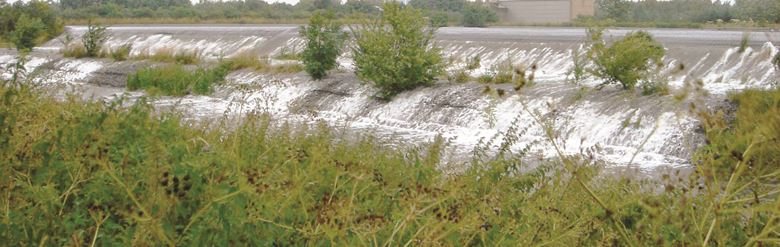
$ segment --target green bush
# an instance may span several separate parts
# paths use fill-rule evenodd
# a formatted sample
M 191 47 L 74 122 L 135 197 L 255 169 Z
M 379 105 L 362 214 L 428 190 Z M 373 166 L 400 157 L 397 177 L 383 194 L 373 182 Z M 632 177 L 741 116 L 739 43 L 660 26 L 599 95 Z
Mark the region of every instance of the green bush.
M 16 25 L 13 31 L 9 35 L 9 39 L 14 45 L 18 50 L 25 50 L 29 51 L 38 44 L 40 39 L 45 33 L 45 28 L 44 23 L 39 19 L 29 17 L 23 13 L 19 18 L 15 24 Z
M 85 49 L 87 57 L 98 57 L 103 47 L 104 42 L 108 39 L 109 35 L 107 32 L 107 27 L 97 24 L 94 25 L 90 23 L 87 28 L 87 32 L 82 35 L 82 44 Z
M 383 13 L 381 19 L 373 21 L 368 21 L 357 30 L 353 30 L 356 40 L 356 45 L 353 50 L 356 72 L 360 78 L 371 82 L 381 90 L 380 97 L 389 97 L 405 90 L 432 84 L 437 76 L 443 73 L 443 60 L 439 49 L 432 44 L 433 40 L 434 29 L 428 26 L 429 22 L 422 18 L 422 11 L 409 7 L 404 7 L 396 3 L 385 3 L 383 7 Z
M 222 64 L 214 68 L 208 69 L 200 68 L 194 71 L 190 71 L 180 65 L 168 65 L 143 69 L 128 77 L 127 86 L 128 90 L 134 90 L 143 89 L 153 95 L 157 94 L 177 96 L 187 95 L 192 93 L 197 94 L 207 94 L 211 92 L 214 85 L 222 83 L 229 70 L 227 65 Z
M 318 12 L 311 16 L 308 25 L 300 27 L 300 34 L 306 41 L 306 46 L 300 55 L 306 71 L 313 79 L 318 80 L 323 78 L 327 75 L 327 71 L 335 68 L 337 64 L 336 60 L 341 53 L 346 34 L 342 30 L 342 25 L 335 20 L 332 13 L 324 13 Z
M 498 19 L 496 14 L 489 8 L 483 5 L 478 3 L 472 4 L 467 4 L 462 13 L 463 17 L 461 23 L 463 26 L 470 27 L 486 27 L 488 23 L 497 21 Z
M 650 63 L 659 65 L 665 53 L 663 46 L 652 38 L 650 34 L 644 31 L 636 31 L 628 34 L 620 40 L 616 41 L 607 48 L 601 40 L 601 35 L 597 34 L 591 35 L 596 41 L 591 48 L 590 54 L 596 66 L 592 72 L 596 76 L 606 80 L 605 84 L 618 83 L 622 85 L 624 89 L 633 89 L 639 81 L 647 78 L 647 72 Z

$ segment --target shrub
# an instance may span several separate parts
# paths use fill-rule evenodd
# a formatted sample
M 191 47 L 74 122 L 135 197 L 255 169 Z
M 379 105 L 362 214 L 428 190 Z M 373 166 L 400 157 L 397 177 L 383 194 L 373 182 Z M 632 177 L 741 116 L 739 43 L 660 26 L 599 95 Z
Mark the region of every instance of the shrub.
M 127 60 L 129 56 L 132 49 L 132 44 L 125 44 L 121 46 L 120 46 L 115 49 L 111 51 L 110 56 L 113 60 L 118 61 L 123 61 Z
M 9 39 L 14 45 L 18 50 L 25 50 L 29 51 L 38 44 L 40 39 L 45 33 L 45 28 L 44 24 L 40 19 L 28 17 L 26 14 L 22 14 L 16 22 L 14 30 L 9 34 Z
M 325 13 L 318 12 L 311 16 L 308 25 L 300 27 L 300 34 L 306 41 L 306 47 L 300 55 L 306 71 L 313 79 L 317 80 L 321 79 L 327 75 L 327 71 L 335 68 L 337 64 L 336 59 L 341 53 L 345 34 L 342 30 L 342 26 L 339 22 L 335 21 L 332 13 L 323 14 Z
M 177 96 L 181 96 L 193 93 L 198 94 L 207 94 L 212 91 L 213 85 L 222 83 L 229 70 L 228 66 L 222 65 L 210 69 L 200 68 L 194 71 L 190 71 L 179 65 L 167 65 L 160 67 L 155 67 L 143 69 L 128 77 L 127 86 L 128 90 L 133 90 L 144 89 L 151 94 L 157 94 Z
M 423 18 L 420 11 L 410 7 L 403 7 L 396 3 L 385 3 L 381 19 L 373 21 L 368 21 L 357 30 L 352 29 L 356 39 L 356 45 L 353 49 L 356 73 L 361 79 L 370 81 L 381 90 L 379 97 L 389 97 L 405 90 L 432 84 L 437 76 L 443 73 L 443 60 L 439 49 L 432 44 L 433 40 L 434 29 L 428 27 L 428 22 Z
M 100 53 L 103 47 L 104 42 L 108 39 L 107 27 L 97 24 L 94 25 L 90 23 L 87 28 L 87 32 L 82 35 L 82 43 L 86 52 L 86 56 L 91 57 L 97 57 Z
M 658 65 L 666 52 L 661 44 L 654 40 L 649 33 L 642 31 L 638 31 L 627 34 L 624 38 L 613 43 L 611 46 L 607 47 L 601 42 L 596 42 L 591 48 L 591 54 L 593 61 L 596 66 L 592 73 L 596 76 L 606 80 L 605 84 L 618 83 L 622 85 L 624 89 L 631 89 L 635 87 L 637 82 L 646 78 L 650 63 Z M 593 39 L 600 39 L 601 34 L 595 34 Z
M 462 15 L 463 15 L 461 25 L 468 27 L 486 27 L 488 23 L 497 21 L 498 19 L 496 14 L 490 9 L 482 4 L 475 3 L 473 4 L 467 4 L 463 10 Z

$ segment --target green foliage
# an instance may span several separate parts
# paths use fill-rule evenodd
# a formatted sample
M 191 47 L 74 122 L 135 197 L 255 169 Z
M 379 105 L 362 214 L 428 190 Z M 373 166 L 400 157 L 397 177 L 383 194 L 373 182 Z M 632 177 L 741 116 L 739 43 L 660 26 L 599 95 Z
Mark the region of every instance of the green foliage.
M 180 65 L 168 65 L 143 69 L 128 77 L 127 86 L 128 90 L 134 90 L 143 89 L 153 95 L 158 94 L 177 96 L 181 96 L 193 93 L 196 94 L 210 94 L 214 85 L 222 83 L 229 70 L 227 65 L 222 64 L 218 66 L 210 69 L 200 68 L 194 71 L 190 71 Z
M 695 160 L 708 164 L 718 173 L 728 173 L 734 169 L 735 164 L 739 163 L 750 164 L 751 174 L 774 172 L 777 168 L 776 164 L 780 163 L 780 90 L 775 89 L 770 91 L 764 91 L 748 90 L 731 96 L 731 102 L 737 107 L 735 112 L 702 113 L 703 125 L 709 145 L 700 150 Z
M 409 7 L 404 7 L 396 3 L 386 3 L 383 7 L 384 11 L 380 20 L 368 21 L 353 31 L 356 41 L 356 45 L 353 49 L 356 73 L 361 79 L 368 80 L 381 90 L 380 97 L 389 97 L 405 90 L 432 84 L 437 76 L 443 73 L 443 60 L 439 49 L 432 44 L 434 29 L 427 26 L 429 22 L 424 19 L 420 10 Z
M 587 76 L 586 72 L 586 68 L 588 60 L 588 54 L 583 54 L 579 48 L 576 48 L 572 50 L 571 49 L 572 61 L 573 66 L 569 72 L 572 76 L 572 80 L 575 84 L 581 82 Z
M 107 32 L 107 27 L 103 26 L 99 24 L 94 24 L 94 25 L 90 23 L 87 28 L 87 30 L 82 36 L 82 44 L 84 47 L 87 57 L 98 57 L 103 47 L 104 42 L 108 39 L 109 35 Z
M 22 2 L 20 1 L 13 4 L 4 5 L 0 5 L 0 40 L 5 40 L 14 44 L 18 49 L 29 50 L 36 45 L 53 38 L 59 35 L 63 30 L 63 23 L 50 5 L 40 1 L 36 1 Z
M 486 27 L 488 23 L 497 21 L 498 19 L 497 15 L 489 8 L 479 3 L 473 4 L 467 4 L 462 13 L 463 15 L 461 22 L 462 25 L 468 27 Z
M 9 39 L 14 45 L 18 50 L 31 50 L 35 45 L 39 43 L 39 40 L 45 32 L 45 27 L 43 23 L 40 19 L 28 17 L 26 14 L 22 14 L 19 18 L 15 24 L 16 25 L 14 30 L 10 32 Z
M 300 34 L 306 41 L 306 46 L 300 55 L 306 71 L 313 79 L 318 80 L 323 78 L 327 75 L 327 71 L 335 68 L 337 64 L 336 60 L 341 53 L 346 34 L 342 30 L 342 25 L 335 20 L 332 13 L 315 13 L 310 19 L 308 25 L 300 28 Z
M 525 164 L 524 150 L 513 154 L 506 149 L 526 131 L 518 125 L 508 128 L 506 143 L 500 143 L 499 156 L 486 155 L 495 144 L 493 139 L 474 150 L 473 159 L 457 174 L 441 169 L 444 138 L 419 148 L 393 149 L 370 138 L 346 140 L 327 126 L 297 129 L 287 125 L 279 127 L 265 116 L 245 115 L 229 126 L 185 121 L 175 113 L 156 111 L 143 98 L 132 105 L 124 102 L 84 102 L 80 96 L 56 100 L 24 83 L 1 81 L 0 86 L 0 162 L 0 204 L 4 210 L 0 222 L 0 237 L 5 245 L 100 246 L 153 246 L 234 245 L 265 246 L 334 245 L 529 246 L 545 245 L 560 246 L 767 246 L 778 245 L 777 196 L 777 179 L 780 90 L 768 92 L 751 91 L 733 98 L 739 103 L 733 130 L 720 118 L 704 119 L 709 143 L 696 158 L 697 169 L 688 177 L 679 173 L 663 174 L 656 180 L 617 177 L 612 173 L 600 173 L 600 165 L 582 155 Z M 554 128 L 523 104 L 524 108 L 543 129 L 551 145 L 556 146 Z
M 618 83 L 622 85 L 624 89 L 631 89 L 635 87 L 639 81 L 647 78 L 647 72 L 650 63 L 659 65 L 665 53 L 663 46 L 652 38 L 650 34 L 644 31 L 636 31 L 628 34 L 620 40 L 616 41 L 608 47 L 601 40 L 601 34 L 593 34 L 592 37 L 595 41 L 591 48 L 590 55 L 593 61 L 596 66 L 592 73 L 596 76 L 606 80 L 605 84 Z

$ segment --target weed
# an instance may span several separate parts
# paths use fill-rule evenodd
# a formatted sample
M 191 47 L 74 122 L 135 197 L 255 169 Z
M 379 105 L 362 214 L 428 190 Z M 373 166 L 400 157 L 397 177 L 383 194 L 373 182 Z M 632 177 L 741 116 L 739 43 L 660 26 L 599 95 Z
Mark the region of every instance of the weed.
M 132 51 L 132 44 L 125 44 L 123 45 L 118 47 L 110 52 L 110 58 L 111 58 L 116 61 L 124 61 L 128 59 L 131 51 Z
M 84 46 L 80 43 L 72 43 L 62 47 L 60 51 L 63 56 L 65 57 L 82 58 L 88 57 L 87 51 L 86 50 Z
M 580 48 L 576 48 L 571 51 L 572 57 L 573 66 L 569 72 L 572 76 L 573 81 L 575 84 L 578 83 L 584 79 L 586 75 L 586 71 L 585 67 L 587 64 L 587 56 L 582 54 Z
M 749 46 L 750 39 L 751 33 L 748 31 L 744 32 L 741 38 L 740 43 L 738 50 L 739 53 L 742 53 L 746 51 Z
M 448 73 L 448 78 L 447 76 L 448 81 L 458 83 L 463 83 L 468 82 L 471 78 L 467 71 L 467 70 L 460 69 L 452 72 Z
M 780 244 L 777 188 L 780 127 L 780 91 L 747 91 L 730 97 L 736 105 L 735 117 L 727 117 L 730 113 L 701 113 L 707 142 L 695 155 L 692 175 L 665 174 L 657 181 L 607 175 L 587 151 L 575 156 L 561 154 L 561 137 L 554 129 L 555 114 L 530 109 L 525 102 L 520 102 L 527 115 L 517 118 L 502 136 L 481 141 L 464 171 L 453 174 L 438 169 L 445 144 L 441 137 L 428 146 L 394 149 L 372 138 L 345 140 L 324 124 L 310 128 L 278 127 L 267 115 L 245 115 L 231 127 L 184 121 L 177 113 L 157 111 L 142 98 L 135 103 L 83 101 L 81 97 L 52 98 L 30 87 L 30 81 L 1 81 L 0 86 L 0 209 L 0 237 L 6 245 L 121 245 L 157 246 L 164 245 L 368 245 L 372 246 L 419 245 L 454 246 L 476 245 L 633 246 L 771 246 Z M 526 136 L 528 116 L 541 130 L 557 158 L 530 164 L 525 161 L 530 145 L 513 154 L 511 147 Z M 171 71 L 182 77 L 187 73 Z M 499 154 L 491 154 L 498 146 Z
M 210 69 L 200 68 L 194 71 L 189 71 L 180 65 L 167 65 L 159 67 L 155 67 L 143 69 L 128 77 L 127 86 L 128 90 L 133 90 L 144 89 L 152 95 L 158 94 L 178 96 L 186 95 L 191 93 L 200 94 L 207 94 L 211 92 L 214 85 L 222 83 L 229 70 L 228 66 L 222 65 Z
M 476 55 L 472 57 L 467 61 L 466 70 L 471 71 L 477 69 L 481 66 L 481 59 L 479 55 Z

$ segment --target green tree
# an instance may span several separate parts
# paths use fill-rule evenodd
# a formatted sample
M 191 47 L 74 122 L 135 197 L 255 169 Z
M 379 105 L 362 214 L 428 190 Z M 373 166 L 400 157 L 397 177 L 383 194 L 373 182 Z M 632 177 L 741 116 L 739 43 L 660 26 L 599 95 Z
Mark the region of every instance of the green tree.
M 485 27 L 489 22 L 493 22 L 497 21 L 497 15 L 493 11 L 486 7 L 480 4 L 469 4 L 463 9 L 462 16 L 462 25 L 468 27 Z
M 108 38 L 107 27 L 98 24 L 94 25 L 89 23 L 87 32 L 82 35 L 82 42 L 86 51 L 87 57 L 97 57 L 104 43 Z
M 631 5 L 628 1 L 624 0 L 599 0 L 597 4 L 598 15 L 605 18 L 616 20 L 624 20 L 628 18 L 629 11 L 631 7 Z
M 356 72 L 361 79 L 369 81 L 381 90 L 381 97 L 389 97 L 405 90 L 432 84 L 437 76 L 443 72 L 442 57 L 439 48 L 432 45 L 435 29 L 428 26 L 429 22 L 423 18 L 420 10 L 409 7 L 404 7 L 396 3 L 385 3 L 383 7 L 383 13 L 380 19 L 367 22 L 357 28 L 352 28 L 356 39 L 356 44 L 353 50 Z
M 635 87 L 638 81 L 646 79 L 648 68 L 651 63 L 660 64 L 665 52 L 663 46 L 652 38 L 650 34 L 644 31 L 636 31 L 628 34 L 622 39 L 615 42 L 607 48 L 601 40 L 600 32 L 591 35 L 595 42 L 592 47 L 590 54 L 596 66 L 592 73 L 596 76 L 606 80 L 605 84 L 618 83 L 622 85 L 624 89 L 631 89 Z
M 19 50 L 31 50 L 38 42 L 39 38 L 45 34 L 45 26 L 41 20 L 37 18 L 33 18 L 29 17 L 25 14 L 22 14 L 16 22 L 15 28 L 9 35 L 9 39 L 15 46 Z
M 300 28 L 300 35 L 306 39 L 306 46 L 301 54 L 301 58 L 305 66 L 306 71 L 313 79 L 318 80 L 326 76 L 328 70 L 335 68 L 337 57 L 341 54 L 341 50 L 345 39 L 345 34 L 342 30 L 342 25 L 336 20 L 331 12 L 326 13 L 318 12 L 310 18 L 308 26 L 304 26 Z

